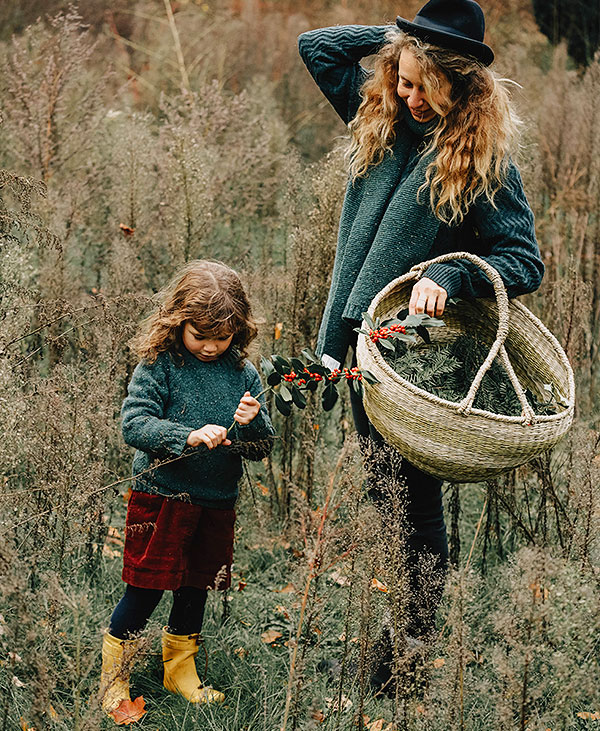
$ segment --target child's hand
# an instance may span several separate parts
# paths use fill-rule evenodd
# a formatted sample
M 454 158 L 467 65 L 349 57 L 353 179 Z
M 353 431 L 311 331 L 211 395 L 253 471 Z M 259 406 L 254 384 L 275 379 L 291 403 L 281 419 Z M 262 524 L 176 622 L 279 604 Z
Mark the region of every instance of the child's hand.
M 187 438 L 187 445 L 194 447 L 198 446 L 202 443 L 206 445 L 208 449 L 212 449 L 220 444 L 226 446 L 231 444 L 231 440 L 227 438 L 227 429 L 222 426 L 212 424 L 208 424 L 200 429 L 195 430 L 190 433 Z
M 260 402 L 252 396 L 249 391 L 246 391 L 243 396 L 234 415 L 234 420 L 243 425 L 247 425 L 256 417 L 260 410 Z

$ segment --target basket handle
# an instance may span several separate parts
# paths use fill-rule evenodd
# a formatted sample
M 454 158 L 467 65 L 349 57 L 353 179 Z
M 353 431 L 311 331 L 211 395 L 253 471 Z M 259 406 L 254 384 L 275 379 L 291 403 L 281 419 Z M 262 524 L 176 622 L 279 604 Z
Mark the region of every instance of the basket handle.
M 472 410 L 473 404 L 483 378 L 491 366 L 495 358 L 499 356 L 501 362 L 506 371 L 518 397 L 522 410 L 521 421 L 526 424 L 530 424 L 536 421 L 535 413 L 527 400 L 525 393 L 513 368 L 504 345 L 509 330 L 509 313 L 508 296 L 502 278 L 496 269 L 483 259 L 469 252 L 455 252 L 442 255 L 412 267 L 409 273 L 414 274 L 418 280 L 424 274 L 428 267 L 435 263 L 443 263 L 458 259 L 466 259 L 478 267 L 485 273 L 492 283 L 498 308 L 498 326 L 496 338 L 490 349 L 489 353 L 476 375 L 466 396 L 456 407 L 457 412 L 467 414 Z

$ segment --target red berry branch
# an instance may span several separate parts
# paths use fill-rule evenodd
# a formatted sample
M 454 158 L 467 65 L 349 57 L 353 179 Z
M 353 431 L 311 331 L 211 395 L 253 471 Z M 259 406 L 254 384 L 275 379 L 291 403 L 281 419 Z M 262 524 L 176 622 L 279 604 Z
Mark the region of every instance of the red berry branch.
M 262 357 L 261 366 L 268 385 L 264 392 L 271 390 L 275 393 L 275 406 L 285 416 L 290 415 L 292 404 L 302 409 L 306 406 L 306 392 L 315 392 L 322 385 L 321 403 L 324 410 L 331 410 L 337 401 L 338 397 L 337 384 L 341 381 L 349 381 L 358 392 L 363 379 L 370 383 L 377 383 L 377 379 L 368 371 L 362 371 L 357 367 L 331 370 L 320 363 L 318 357 L 308 348 L 302 351 L 303 359 L 293 357 L 288 360 L 278 355 L 271 355 L 270 359 Z
M 426 343 L 431 343 L 427 327 L 437 327 L 445 325 L 442 320 L 435 319 L 426 314 L 410 315 L 406 310 L 399 313 L 398 317 L 403 317 L 402 321 L 397 318 L 386 320 L 382 322 L 377 317 L 374 321 L 367 313 L 363 313 L 364 322 L 368 329 L 360 327 L 354 330 L 366 336 L 374 343 L 378 344 L 388 350 L 395 350 L 395 345 L 388 341 L 394 338 L 397 342 L 416 342 L 418 334 Z

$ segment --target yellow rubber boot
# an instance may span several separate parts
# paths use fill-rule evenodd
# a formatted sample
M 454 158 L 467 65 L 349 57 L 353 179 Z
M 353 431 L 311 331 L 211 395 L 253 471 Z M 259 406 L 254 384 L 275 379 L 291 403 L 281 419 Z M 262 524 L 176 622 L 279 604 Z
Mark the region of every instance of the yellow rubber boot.
M 129 682 L 131 667 L 138 645 L 138 640 L 122 640 L 114 637 L 107 632 L 103 637 L 102 654 L 102 667 L 99 694 L 103 710 L 109 715 L 125 700 L 130 701 Z
M 163 685 L 167 690 L 183 695 L 190 703 L 222 703 L 225 698 L 224 694 L 208 686 L 203 686 L 198 676 L 195 663 L 195 657 L 199 650 L 200 638 L 199 634 L 183 635 L 170 634 L 164 627 L 162 638 L 162 644 L 164 675 Z

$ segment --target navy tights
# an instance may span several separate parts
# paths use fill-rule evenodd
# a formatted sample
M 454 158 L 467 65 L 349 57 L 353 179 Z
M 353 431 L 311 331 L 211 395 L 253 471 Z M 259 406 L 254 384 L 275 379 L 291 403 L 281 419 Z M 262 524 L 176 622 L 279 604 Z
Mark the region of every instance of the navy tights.
M 110 620 L 109 633 L 119 639 L 127 639 L 139 633 L 144 627 L 162 597 L 163 590 L 147 589 L 126 585 L 125 594 L 116 607 Z M 173 603 L 168 622 L 168 628 L 171 633 L 178 635 L 195 634 L 201 631 L 207 594 L 206 590 L 187 586 L 173 591 Z

